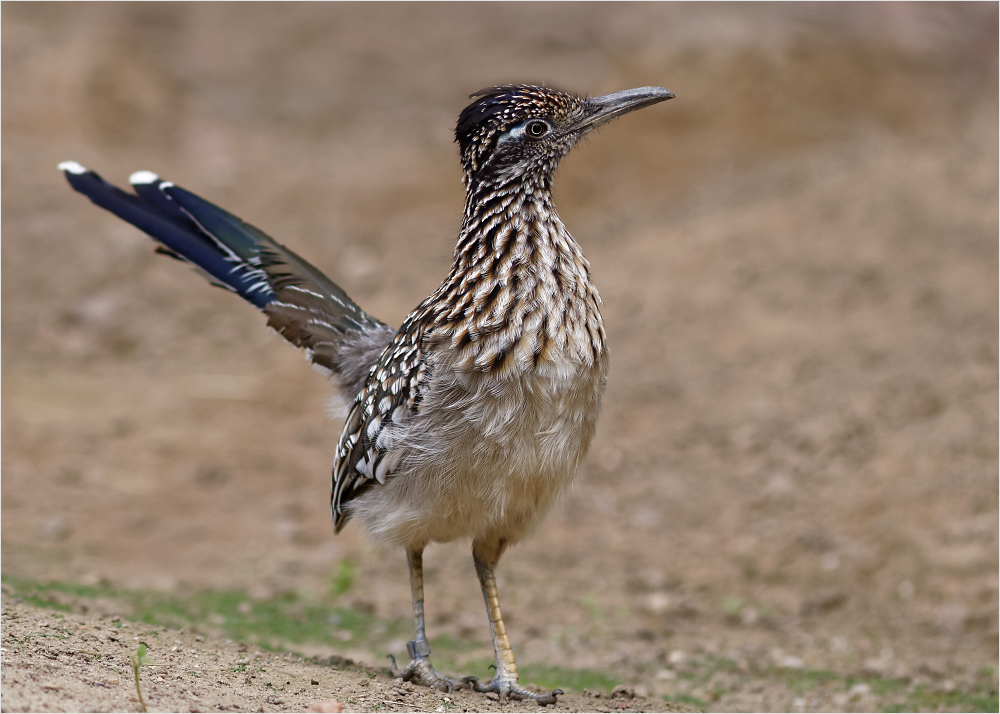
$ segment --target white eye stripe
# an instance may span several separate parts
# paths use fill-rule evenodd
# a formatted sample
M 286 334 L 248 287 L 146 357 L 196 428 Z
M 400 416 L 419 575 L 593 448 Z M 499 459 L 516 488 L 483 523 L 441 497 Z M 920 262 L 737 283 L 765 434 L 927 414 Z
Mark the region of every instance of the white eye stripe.
M 526 135 L 532 138 L 541 138 L 547 135 L 551 130 L 551 125 L 547 122 L 537 119 L 531 119 L 503 133 L 497 140 L 498 145 L 510 140 L 518 140 Z M 544 125 L 544 132 L 539 135 L 532 135 L 527 128 L 536 124 Z
M 507 141 L 520 139 L 525 133 L 525 125 L 520 125 L 503 133 L 497 140 L 498 145 Z

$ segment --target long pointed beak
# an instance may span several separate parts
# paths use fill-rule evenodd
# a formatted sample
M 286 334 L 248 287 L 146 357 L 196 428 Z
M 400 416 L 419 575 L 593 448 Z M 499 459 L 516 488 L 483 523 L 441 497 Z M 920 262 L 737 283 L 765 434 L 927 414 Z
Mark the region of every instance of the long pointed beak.
M 587 102 L 592 112 L 575 126 L 573 130 L 586 133 L 624 114 L 670 99 L 675 96 L 670 90 L 659 87 L 642 87 L 588 99 Z

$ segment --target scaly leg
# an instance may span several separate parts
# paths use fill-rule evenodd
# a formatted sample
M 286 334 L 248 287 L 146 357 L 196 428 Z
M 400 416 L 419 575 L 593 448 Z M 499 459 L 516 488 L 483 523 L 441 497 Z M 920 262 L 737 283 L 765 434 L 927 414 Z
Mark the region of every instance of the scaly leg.
M 496 665 L 496 674 L 489 684 L 480 686 L 476 677 L 466 677 L 463 681 L 472 683 L 476 692 L 496 692 L 502 700 L 509 698 L 519 700 L 532 699 L 543 705 L 556 704 L 556 696 L 564 693 L 557 688 L 548 694 L 536 694 L 518 685 L 518 675 L 516 663 L 502 617 L 495 575 L 495 568 L 506 546 L 504 541 L 489 545 L 479 542 L 473 543 L 473 558 L 482 589 L 486 605 L 495 653 Z
M 451 679 L 437 672 L 430 663 L 430 648 L 425 634 L 422 555 L 423 547 L 407 550 L 415 624 L 415 639 L 407 644 L 407 650 L 412 660 L 404 670 L 397 669 L 396 661 L 392 654 L 388 656 L 391 661 L 391 671 L 394 677 L 400 677 L 405 681 L 409 681 L 443 691 L 452 692 L 456 683 Z

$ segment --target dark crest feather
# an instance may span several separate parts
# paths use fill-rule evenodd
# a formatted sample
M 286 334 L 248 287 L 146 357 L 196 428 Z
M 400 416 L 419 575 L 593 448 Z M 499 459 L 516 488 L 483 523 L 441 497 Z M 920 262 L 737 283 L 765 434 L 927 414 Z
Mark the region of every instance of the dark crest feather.
M 505 85 L 484 88 L 470 94 L 468 98 L 477 100 L 469 104 L 460 114 L 456 128 L 456 139 L 463 154 L 467 151 L 480 126 L 486 121 L 495 116 L 505 109 L 509 109 L 519 94 L 534 88 L 527 85 Z
M 567 111 L 581 100 L 573 95 L 547 87 L 521 84 L 511 84 L 484 88 L 470 95 L 470 99 L 475 99 L 460 114 L 456 127 L 455 140 L 459 144 L 463 163 L 467 172 L 474 172 L 494 148 L 496 139 L 501 133 L 533 116 L 557 110 Z

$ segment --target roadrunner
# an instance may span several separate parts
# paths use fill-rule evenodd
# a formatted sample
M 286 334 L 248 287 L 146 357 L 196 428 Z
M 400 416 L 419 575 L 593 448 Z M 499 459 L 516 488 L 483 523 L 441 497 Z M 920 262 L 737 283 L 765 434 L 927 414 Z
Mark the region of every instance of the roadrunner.
M 268 324 L 298 348 L 347 395 L 356 395 L 347 417 L 334 461 L 331 506 L 336 532 L 354 518 L 376 544 L 405 548 L 409 564 L 416 637 L 406 645 L 411 662 L 401 671 L 392 658 L 393 675 L 443 690 L 469 683 L 476 691 L 552 705 L 561 690 L 539 695 L 519 685 L 516 665 L 500 609 L 494 570 L 503 552 L 532 532 L 570 482 L 591 442 L 606 380 L 609 358 L 598 293 L 590 279 L 589 264 L 555 211 L 550 188 L 557 165 L 581 137 L 618 116 L 674 97 L 666 88 L 646 87 L 586 99 L 544 87 L 510 85 L 480 90 L 460 115 L 456 129 L 467 194 L 453 265 L 440 287 L 411 312 L 397 331 L 366 313 L 320 271 L 255 227 L 148 171 L 132 174 L 133 196 L 72 161 L 60 165 L 72 187 L 159 241 L 159 251 L 196 265 L 216 284 L 232 290 L 267 314 Z M 471 538 L 473 559 L 485 600 L 496 659 L 495 677 L 483 686 L 472 676 L 456 682 L 433 669 L 424 623 L 422 554 L 427 543 Z

